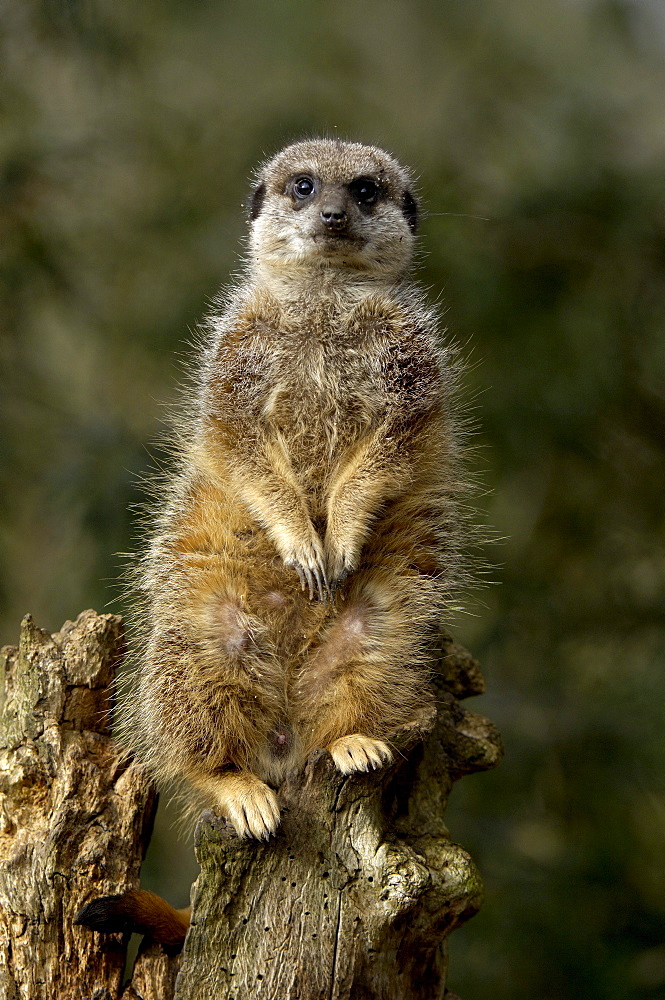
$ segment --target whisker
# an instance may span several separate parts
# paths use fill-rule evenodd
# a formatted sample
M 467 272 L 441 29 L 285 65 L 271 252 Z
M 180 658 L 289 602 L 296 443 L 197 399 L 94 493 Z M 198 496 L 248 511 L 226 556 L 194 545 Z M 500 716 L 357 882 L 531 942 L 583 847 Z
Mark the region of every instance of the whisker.
M 425 218 L 435 216 L 446 216 L 472 219 L 478 221 L 488 221 L 486 222 L 495 221 L 490 218 L 477 216 L 465 213 L 441 212 L 423 212 L 421 217 Z

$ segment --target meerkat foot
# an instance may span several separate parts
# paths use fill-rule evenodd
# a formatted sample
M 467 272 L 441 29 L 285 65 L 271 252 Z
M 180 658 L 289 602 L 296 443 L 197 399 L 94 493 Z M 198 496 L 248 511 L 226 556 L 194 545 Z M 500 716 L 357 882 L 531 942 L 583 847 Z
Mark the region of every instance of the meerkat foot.
M 275 833 L 280 821 L 280 812 L 275 792 L 256 776 L 248 772 L 224 775 L 220 783 L 216 781 L 216 787 L 212 789 L 218 808 L 224 816 L 230 820 L 240 838 L 254 838 L 268 840 L 271 835 Z
M 340 772 L 346 775 L 355 772 L 379 768 L 393 760 L 393 753 L 385 742 L 358 734 L 352 734 L 337 739 L 327 748 Z

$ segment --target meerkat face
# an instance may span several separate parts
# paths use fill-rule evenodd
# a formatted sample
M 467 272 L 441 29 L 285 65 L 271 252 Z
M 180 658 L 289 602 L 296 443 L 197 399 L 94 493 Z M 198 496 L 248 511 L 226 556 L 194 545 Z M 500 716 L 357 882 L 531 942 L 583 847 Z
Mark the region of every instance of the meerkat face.
M 287 275 L 300 273 L 302 268 L 335 269 L 391 280 L 399 278 L 410 265 L 417 222 L 418 210 L 409 174 L 388 154 L 377 148 L 333 140 L 315 140 L 296 143 L 284 149 L 260 169 L 250 207 L 251 230 L 250 245 L 254 264 Z

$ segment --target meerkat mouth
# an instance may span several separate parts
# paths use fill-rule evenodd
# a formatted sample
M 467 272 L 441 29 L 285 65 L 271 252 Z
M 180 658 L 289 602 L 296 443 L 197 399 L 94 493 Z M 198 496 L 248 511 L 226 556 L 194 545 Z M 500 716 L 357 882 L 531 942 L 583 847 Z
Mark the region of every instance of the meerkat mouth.
M 312 234 L 312 240 L 318 246 L 334 249 L 339 248 L 346 250 L 350 247 L 361 248 L 364 241 L 357 236 L 345 230 L 333 231 L 325 230 L 323 231 L 318 231 Z

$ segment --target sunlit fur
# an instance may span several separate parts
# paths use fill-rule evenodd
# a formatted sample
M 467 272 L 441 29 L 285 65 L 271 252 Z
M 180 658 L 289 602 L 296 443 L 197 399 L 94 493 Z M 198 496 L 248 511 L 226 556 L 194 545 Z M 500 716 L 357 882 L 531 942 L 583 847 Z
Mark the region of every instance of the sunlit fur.
M 186 781 L 233 821 L 241 835 L 267 836 L 277 825 L 273 789 L 316 748 L 336 746 L 337 761 L 349 734 L 384 742 L 429 699 L 427 648 L 456 596 L 463 574 L 465 531 L 459 504 L 466 485 L 460 467 L 460 434 L 453 401 L 456 379 L 454 357 L 442 341 L 438 318 L 407 278 L 415 237 L 403 203 L 412 178 L 389 156 L 376 148 L 318 139 L 290 145 L 260 169 L 247 272 L 205 324 L 190 391 L 173 435 L 175 468 L 157 491 L 148 538 L 134 575 L 141 598 L 135 619 L 141 642 L 135 681 L 124 702 L 125 733 L 160 781 Z M 348 228 L 342 239 L 330 238 L 320 221 L 319 201 L 296 206 L 289 179 L 303 172 L 315 176 L 322 189 L 347 200 Z M 379 179 L 384 197 L 369 211 L 360 211 L 345 194 L 347 184 L 360 175 Z M 297 571 L 326 574 L 331 592 L 326 601 L 302 589 Z M 388 758 L 384 743 L 368 744 L 365 766 Z

